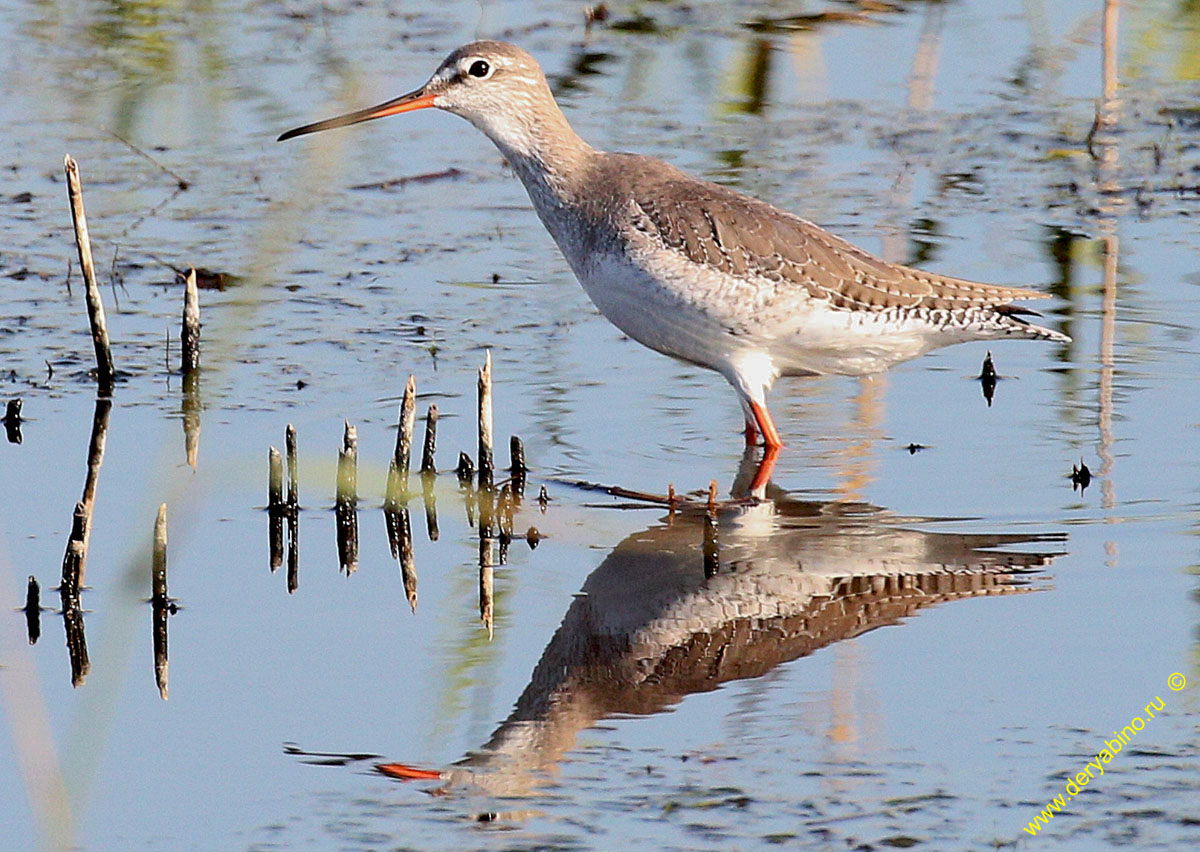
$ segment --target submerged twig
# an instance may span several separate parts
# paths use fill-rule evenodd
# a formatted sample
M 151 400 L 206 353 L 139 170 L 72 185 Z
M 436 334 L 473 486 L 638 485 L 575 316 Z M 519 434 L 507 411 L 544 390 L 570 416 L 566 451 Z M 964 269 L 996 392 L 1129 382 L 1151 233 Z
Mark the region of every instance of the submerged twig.
M 179 190 L 186 191 L 190 186 L 190 182 L 179 175 L 142 149 L 111 130 L 107 130 L 108 134 L 157 167 L 166 174 L 174 179 Z

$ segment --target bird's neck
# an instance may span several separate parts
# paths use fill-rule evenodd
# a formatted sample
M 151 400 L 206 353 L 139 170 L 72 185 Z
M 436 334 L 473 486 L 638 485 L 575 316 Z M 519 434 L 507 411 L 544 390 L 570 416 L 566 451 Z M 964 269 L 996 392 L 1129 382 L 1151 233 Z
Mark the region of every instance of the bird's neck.
M 553 99 L 547 86 L 544 100 L 536 110 L 507 112 L 490 116 L 486 126 L 480 128 L 491 138 L 523 183 L 543 220 L 551 209 L 575 206 L 578 202 L 581 182 L 596 151 L 576 133 Z

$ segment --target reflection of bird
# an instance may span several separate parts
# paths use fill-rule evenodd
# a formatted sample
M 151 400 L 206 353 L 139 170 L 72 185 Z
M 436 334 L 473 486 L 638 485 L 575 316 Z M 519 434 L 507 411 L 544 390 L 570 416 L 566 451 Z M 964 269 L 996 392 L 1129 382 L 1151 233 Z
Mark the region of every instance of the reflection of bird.
M 526 795 L 573 745 L 578 732 L 611 715 L 659 713 L 692 693 L 709 691 L 728 681 L 760 676 L 778 665 L 917 613 L 926 606 L 972 597 L 1029 590 L 1021 574 L 1046 564 L 1059 553 L 1006 549 L 1015 545 L 1062 540 L 1060 536 L 928 532 L 907 527 L 881 509 L 863 504 L 825 503 L 780 499 L 775 502 L 723 510 L 719 519 L 720 569 L 707 578 L 701 551 L 703 515 L 677 513 L 670 524 L 654 526 L 623 539 L 589 576 L 547 646 L 515 708 L 483 748 L 440 772 L 387 763 L 380 770 L 395 777 L 471 785 L 497 795 Z
M 971 340 L 1010 337 L 1067 341 L 1063 334 L 1026 322 L 1029 311 L 1009 306 L 1013 300 L 1043 298 L 1041 293 L 951 278 L 882 261 L 811 223 L 730 189 L 688 175 L 663 162 L 638 155 L 597 151 L 577 136 L 558 107 L 537 62 L 523 50 L 502 42 L 478 41 L 451 52 L 424 87 L 379 105 L 288 131 L 280 139 L 433 106 L 466 118 L 491 138 L 522 180 L 540 217 L 595 305 L 624 333 L 654 350 L 721 373 L 734 386 L 743 408 L 748 445 L 761 434 L 768 449 L 782 444 L 766 405 L 765 393 L 780 374 L 871 374 L 940 346 Z

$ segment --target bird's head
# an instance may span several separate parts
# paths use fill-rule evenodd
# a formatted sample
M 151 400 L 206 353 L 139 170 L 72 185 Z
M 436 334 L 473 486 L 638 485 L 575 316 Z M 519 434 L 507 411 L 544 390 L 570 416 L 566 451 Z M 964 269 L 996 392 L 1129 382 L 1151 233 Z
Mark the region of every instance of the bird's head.
M 279 137 L 280 141 L 315 132 L 349 125 L 396 114 L 434 107 L 466 118 L 503 148 L 521 153 L 530 149 L 537 125 L 548 111 L 558 112 L 543 73 L 535 59 L 521 48 L 499 41 L 476 41 L 458 48 L 447 57 L 424 85 L 413 91 L 375 106 L 289 130 Z

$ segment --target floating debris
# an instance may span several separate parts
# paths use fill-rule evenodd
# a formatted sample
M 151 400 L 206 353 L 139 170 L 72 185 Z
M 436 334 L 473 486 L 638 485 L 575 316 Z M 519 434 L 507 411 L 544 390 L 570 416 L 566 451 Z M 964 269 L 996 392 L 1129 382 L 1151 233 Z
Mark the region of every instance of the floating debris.
M 585 25 L 585 34 L 590 32 L 594 24 L 601 24 L 606 22 L 609 18 L 610 13 L 606 3 L 602 2 L 594 6 L 587 6 L 584 11 Z
M 26 602 L 23 608 L 26 617 L 28 641 L 30 645 L 35 645 L 40 637 L 40 616 L 41 612 L 40 599 L 40 587 L 34 575 L 29 575 L 27 586 Z
M 23 402 L 21 398 L 15 398 L 8 401 L 5 415 L 2 421 L 6 431 L 7 440 L 13 444 L 21 444 L 23 439 L 20 425 L 24 422 L 21 413 Z
M 930 448 L 926 445 L 915 443 L 911 443 L 904 448 L 911 454 L 909 455 L 914 455 L 918 452 Z
M 454 179 L 462 176 L 465 172 L 453 167 L 444 170 L 390 179 L 385 181 L 359 184 L 350 186 L 350 190 L 388 190 L 394 188 L 402 188 L 411 183 L 424 183 L 447 179 Z
M 86 301 L 97 364 L 97 378 L 101 395 L 111 396 L 115 379 L 115 371 L 108 333 L 105 313 L 95 275 L 94 265 L 82 195 L 81 183 L 77 164 L 70 155 L 66 155 L 64 165 L 66 174 L 77 248 L 86 287 Z
M 981 372 L 977 379 L 981 385 L 983 395 L 987 403 L 988 407 L 991 407 L 998 378 L 993 362 L 992 355 L 989 349 L 982 364 Z
M 537 501 L 543 514 L 544 514 L 551 498 L 549 496 L 545 485 L 543 484 L 540 488 Z
M 1073 467 L 1070 477 L 1074 492 L 1077 488 L 1081 495 L 1091 482 L 1092 478 L 1092 474 L 1090 470 L 1081 458 L 1080 464 Z
M 544 536 L 539 531 L 536 527 L 530 526 L 525 534 L 525 539 L 530 549 L 532 550 L 536 548 Z

